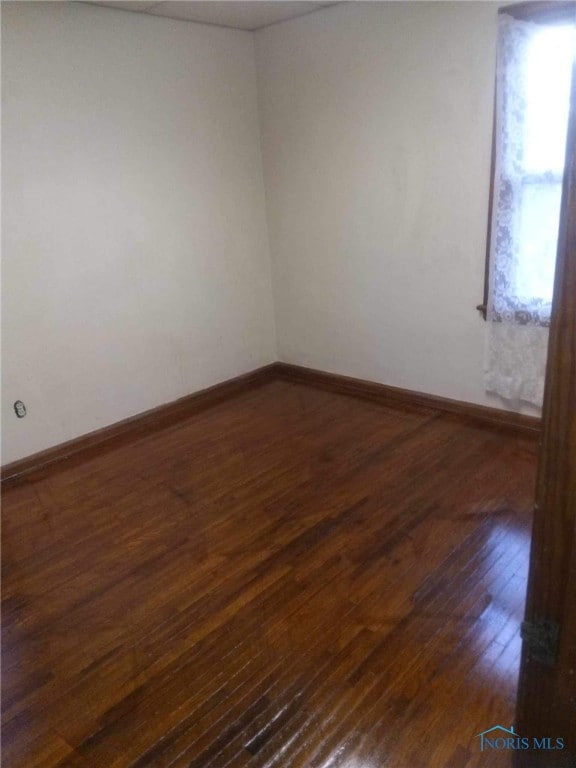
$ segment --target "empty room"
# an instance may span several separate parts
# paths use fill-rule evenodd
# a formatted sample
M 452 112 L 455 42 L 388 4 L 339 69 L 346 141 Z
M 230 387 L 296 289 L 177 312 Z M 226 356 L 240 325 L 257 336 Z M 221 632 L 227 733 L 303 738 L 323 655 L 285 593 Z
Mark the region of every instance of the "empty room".
M 318 2 L 278 0 L 75 2 L 8 0 L 2 5 L 2 767 L 16 768 L 575 768 L 576 751 L 576 1 L 511 2 L 423 0 Z

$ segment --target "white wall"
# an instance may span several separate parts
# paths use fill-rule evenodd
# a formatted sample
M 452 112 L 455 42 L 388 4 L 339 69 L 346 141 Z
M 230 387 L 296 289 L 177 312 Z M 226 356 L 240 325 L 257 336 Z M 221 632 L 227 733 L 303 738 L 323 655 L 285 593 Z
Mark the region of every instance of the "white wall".
M 475 307 L 482 299 L 488 200 L 497 5 L 485 2 L 352 2 L 262 30 L 256 34 L 261 126 L 280 360 L 470 402 L 506 407 L 503 402 L 485 395 L 483 380 L 485 326 Z
M 333 7 L 252 34 L 78 4 L 12 2 L 3 5 L 3 464 L 257 367 L 277 359 L 266 216 L 270 233 L 279 360 L 477 403 L 507 407 L 483 392 L 484 324 L 474 308 L 482 296 L 489 173 L 497 4 L 481 2 L 355 2 Z M 27 404 L 28 416 L 17 421 L 11 406 L 19 398 Z M 260 130 L 258 123 L 254 39 L 257 51 Z M 261 131 L 266 187 L 265 200 L 260 149 Z
M 3 464 L 276 360 L 258 124 L 253 34 L 81 5 L 43 2 L 3 4 Z M 29 412 L 22 421 L 15 418 L 12 403 L 23 399 Z

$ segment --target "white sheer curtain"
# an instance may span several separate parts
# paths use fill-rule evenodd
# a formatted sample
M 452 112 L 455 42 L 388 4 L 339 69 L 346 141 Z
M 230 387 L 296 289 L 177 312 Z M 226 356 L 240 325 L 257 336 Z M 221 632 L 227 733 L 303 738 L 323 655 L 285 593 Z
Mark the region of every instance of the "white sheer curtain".
M 512 401 L 526 401 L 538 405 L 542 404 L 561 196 L 574 34 L 571 27 L 549 27 L 500 14 L 499 19 L 496 104 L 495 161 L 492 223 L 491 230 L 489 297 L 487 311 L 486 389 Z

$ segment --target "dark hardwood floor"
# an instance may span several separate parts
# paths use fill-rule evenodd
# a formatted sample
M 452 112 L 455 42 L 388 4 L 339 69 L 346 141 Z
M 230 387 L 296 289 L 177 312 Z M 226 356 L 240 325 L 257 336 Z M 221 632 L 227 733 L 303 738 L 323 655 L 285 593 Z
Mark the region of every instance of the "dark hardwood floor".
M 537 446 L 535 438 L 418 408 L 391 408 L 285 381 L 271 381 L 163 430 L 93 457 L 40 473 L 5 491 L 3 501 L 3 765 L 7 768 L 243 768 L 421 768 L 508 765 L 508 753 L 480 753 L 479 731 L 513 722 Z

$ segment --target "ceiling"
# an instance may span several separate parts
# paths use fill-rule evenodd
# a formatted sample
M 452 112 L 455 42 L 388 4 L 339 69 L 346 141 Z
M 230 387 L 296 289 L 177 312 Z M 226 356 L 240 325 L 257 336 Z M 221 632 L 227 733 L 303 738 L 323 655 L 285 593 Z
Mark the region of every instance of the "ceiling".
M 90 3 L 127 11 L 186 21 L 191 21 L 246 30 L 256 30 L 284 20 L 295 18 L 334 4 L 334 0 L 330 2 L 310 2 L 306 0 L 214 0 L 200 1 L 178 0 L 159 0 L 114 2 L 106 0 L 89 0 Z

